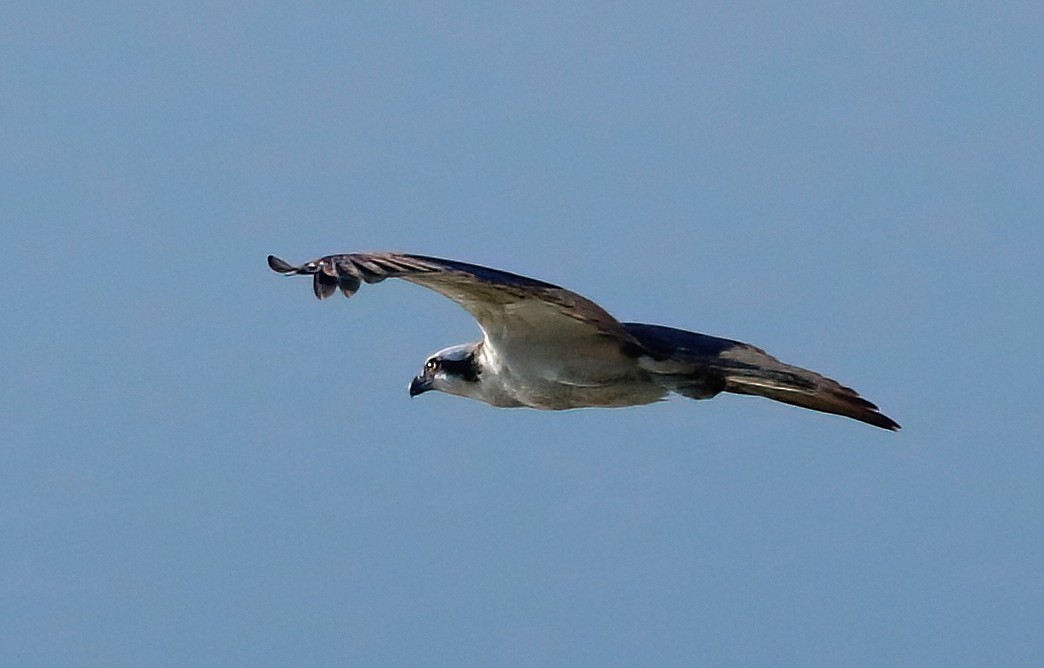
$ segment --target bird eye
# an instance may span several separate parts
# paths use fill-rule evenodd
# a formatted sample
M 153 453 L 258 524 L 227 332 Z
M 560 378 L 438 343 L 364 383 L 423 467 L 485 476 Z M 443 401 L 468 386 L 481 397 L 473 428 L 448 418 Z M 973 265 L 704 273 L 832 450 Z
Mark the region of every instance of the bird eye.
M 435 371 L 438 365 L 436 359 L 431 359 L 426 362 L 425 369 L 429 371 Z

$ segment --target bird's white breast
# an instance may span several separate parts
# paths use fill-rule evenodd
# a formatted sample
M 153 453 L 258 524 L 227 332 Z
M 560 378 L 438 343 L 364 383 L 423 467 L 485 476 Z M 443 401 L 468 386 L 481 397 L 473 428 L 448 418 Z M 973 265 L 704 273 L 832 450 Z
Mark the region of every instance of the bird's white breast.
M 541 342 L 522 338 L 491 340 L 487 338 L 479 359 L 483 400 L 497 406 L 520 406 L 556 410 L 585 407 L 618 407 L 651 403 L 663 398 L 666 392 L 629 358 L 620 354 L 616 343 L 585 337 L 558 341 L 553 348 Z

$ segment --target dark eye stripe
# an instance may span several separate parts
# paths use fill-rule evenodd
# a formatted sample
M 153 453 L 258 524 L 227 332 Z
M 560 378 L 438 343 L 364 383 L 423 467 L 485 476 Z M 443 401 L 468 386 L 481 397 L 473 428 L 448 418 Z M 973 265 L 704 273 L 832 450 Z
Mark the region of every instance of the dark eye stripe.
M 437 368 L 442 369 L 448 374 L 460 377 L 465 380 L 470 381 L 478 381 L 478 370 L 476 366 L 474 356 L 470 356 L 462 360 L 450 360 L 446 359 L 436 360 Z

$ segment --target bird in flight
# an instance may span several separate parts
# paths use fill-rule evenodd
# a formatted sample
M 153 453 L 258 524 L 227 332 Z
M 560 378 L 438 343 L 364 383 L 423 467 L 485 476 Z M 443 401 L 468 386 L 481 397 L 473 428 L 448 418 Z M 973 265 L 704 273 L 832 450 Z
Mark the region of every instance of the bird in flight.
M 855 419 L 894 432 L 901 427 L 855 391 L 813 371 L 783 363 L 761 349 L 746 343 L 654 324 L 620 322 L 597 304 L 574 292 L 546 282 L 482 266 L 420 255 L 393 253 L 356 253 L 325 256 L 296 267 L 274 256 L 268 256 L 269 268 L 283 275 L 312 275 L 314 295 L 321 300 L 339 292 L 351 298 L 363 283 L 372 284 L 395 277 L 429 288 L 456 302 L 474 317 L 483 333 L 483 340 L 445 348 L 431 355 L 408 388 L 411 397 L 433 390 L 477 400 L 499 407 L 526 407 L 554 410 L 588 407 L 621 407 L 647 404 L 664 399 L 672 393 L 693 399 L 709 399 L 723 392 L 760 396 L 796 406 Z

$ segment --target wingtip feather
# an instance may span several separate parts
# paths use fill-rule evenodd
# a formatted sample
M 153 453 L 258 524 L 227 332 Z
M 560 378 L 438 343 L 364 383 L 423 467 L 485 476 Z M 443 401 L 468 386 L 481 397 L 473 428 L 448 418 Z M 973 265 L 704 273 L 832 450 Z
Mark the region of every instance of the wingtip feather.
M 286 275 L 296 272 L 298 268 L 275 256 L 270 254 L 267 258 L 268 266 L 275 272 Z
M 877 413 L 876 416 L 879 420 L 870 424 L 895 432 L 899 432 L 902 428 L 898 423 L 881 413 Z

